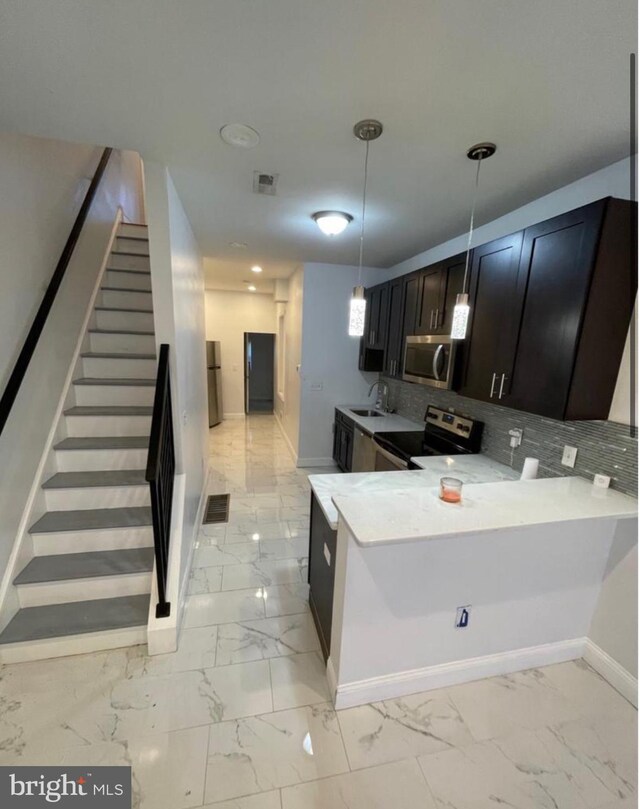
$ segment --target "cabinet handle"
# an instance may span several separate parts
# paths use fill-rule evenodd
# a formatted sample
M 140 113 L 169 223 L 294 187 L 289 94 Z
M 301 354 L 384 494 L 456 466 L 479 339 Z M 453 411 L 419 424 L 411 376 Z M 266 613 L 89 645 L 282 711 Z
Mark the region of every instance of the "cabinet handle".
M 493 398 L 494 394 L 495 383 L 497 378 L 497 373 L 493 373 L 490 394 L 490 398 Z
M 500 386 L 498 397 L 500 400 L 503 396 L 503 392 L 506 375 L 506 374 L 503 373 L 501 377 L 501 381 Z
M 434 310 L 431 310 L 430 315 L 430 328 L 433 329 L 434 325 Z
M 439 308 L 436 308 L 435 313 L 434 324 L 435 328 L 438 328 L 439 324 L 439 312 L 440 312 Z

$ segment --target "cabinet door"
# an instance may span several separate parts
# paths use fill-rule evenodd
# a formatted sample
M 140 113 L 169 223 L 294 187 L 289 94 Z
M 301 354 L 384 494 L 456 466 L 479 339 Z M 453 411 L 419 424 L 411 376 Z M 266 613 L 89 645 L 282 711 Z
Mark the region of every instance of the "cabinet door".
M 318 633 L 324 658 L 328 658 L 330 651 L 335 570 L 336 541 L 337 533 L 331 529 L 314 495 L 312 495 L 311 504 L 310 529 L 309 566 L 309 598 L 311 610 Z
M 463 253 L 441 262 L 442 280 L 442 306 L 438 314 L 438 325 L 435 331 L 440 334 L 450 334 L 451 330 L 453 312 L 457 295 L 463 291 L 464 275 L 467 254 Z
M 563 419 L 570 388 L 581 326 L 595 260 L 604 203 L 598 202 L 525 229 L 520 270 L 527 275 L 527 290 L 513 375 L 510 405 L 524 410 L 558 419 Z
M 385 357 L 385 372 L 388 376 L 400 377 L 402 373 L 402 364 L 404 342 L 403 327 L 405 301 L 404 303 L 405 283 L 403 278 L 399 278 L 389 283 L 389 312 L 387 332 L 387 343 Z
M 373 349 L 384 351 L 386 344 L 388 309 L 388 284 L 385 283 L 371 289 L 370 300 L 369 302 L 371 310 L 369 323 L 368 346 Z
M 421 272 L 420 298 L 415 333 L 421 335 L 435 333 L 443 306 L 442 297 L 442 285 L 443 275 L 441 265 L 437 264 L 432 267 L 427 268 Z
M 521 231 L 475 249 L 472 262 L 470 298 L 471 314 L 470 335 L 467 340 L 464 377 L 460 392 L 464 395 L 477 399 L 499 401 L 507 398 L 516 350 L 518 332 L 526 284 L 526 276 L 519 272 L 523 235 Z

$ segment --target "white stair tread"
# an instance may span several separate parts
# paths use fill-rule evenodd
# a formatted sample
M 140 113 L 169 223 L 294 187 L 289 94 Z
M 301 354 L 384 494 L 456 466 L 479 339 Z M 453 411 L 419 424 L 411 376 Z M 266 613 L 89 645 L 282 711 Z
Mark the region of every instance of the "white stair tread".
M 123 378 L 101 377 L 83 377 L 73 381 L 73 385 L 86 386 L 142 386 L 151 387 L 156 385 L 156 378 Z
M 136 595 L 113 598 L 21 608 L 0 635 L 0 644 L 25 642 L 147 625 L 150 595 Z
M 131 308 L 120 307 L 98 306 L 94 306 L 95 311 L 119 312 L 132 313 L 136 313 L 153 314 L 153 309 Z
M 97 436 L 95 437 L 72 437 L 66 438 L 54 446 L 55 450 L 63 451 L 86 450 L 107 450 L 130 449 L 144 449 L 148 448 L 149 440 L 148 436 L 126 436 L 104 437 Z
M 82 471 L 66 472 L 58 472 L 43 483 L 42 489 L 55 489 L 95 487 L 133 486 L 146 485 L 145 470 L 140 469 L 128 470 L 119 470 Z
M 82 406 L 74 406 L 64 411 L 65 416 L 85 416 L 89 417 L 100 416 L 152 416 L 153 410 L 152 406 L 132 405 L 84 405 Z
M 146 330 L 135 330 L 129 329 L 125 330 L 121 329 L 92 329 L 88 332 L 91 334 L 115 334 L 138 335 L 148 335 L 153 336 L 155 332 Z
M 131 353 L 103 352 L 92 352 L 90 351 L 81 353 L 82 358 L 100 359 L 145 360 L 156 360 L 156 354 L 142 353 L 135 354 Z
M 141 274 L 150 275 L 150 269 L 138 268 L 128 268 L 112 267 L 107 265 L 106 271 L 111 272 L 121 272 L 126 273 Z
M 151 508 L 147 506 L 130 506 L 117 508 L 96 509 L 63 510 L 46 512 L 29 530 L 31 534 L 110 529 L 152 526 L 152 519 Z
M 110 576 L 117 576 L 135 573 L 147 572 L 153 570 L 154 551 L 153 547 L 139 548 L 52 555 L 34 557 L 16 577 L 13 582 L 16 586 L 48 582 L 54 582 Z

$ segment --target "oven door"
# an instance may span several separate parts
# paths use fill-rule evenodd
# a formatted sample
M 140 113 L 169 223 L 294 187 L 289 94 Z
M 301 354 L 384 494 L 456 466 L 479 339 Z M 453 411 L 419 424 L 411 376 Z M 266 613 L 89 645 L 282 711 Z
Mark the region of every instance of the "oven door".
M 406 340 L 403 379 L 442 389 L 448 389 L 452 387 L 455 352 L 456 344 L 451 338 L 438 335 L 427 335 L 425 336 L 408 336 Z

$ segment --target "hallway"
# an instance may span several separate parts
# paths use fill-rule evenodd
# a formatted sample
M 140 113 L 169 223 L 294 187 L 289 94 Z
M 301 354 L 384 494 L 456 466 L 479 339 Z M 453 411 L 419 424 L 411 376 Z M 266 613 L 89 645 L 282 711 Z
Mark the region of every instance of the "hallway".
M 133 768 L 135 806 L 145 809 L 180 809 L 216 805 L 217 809 L 376 809 L 482 809 L 502 804 L 525 809 L 629 809 L 636 804 L 635 746 L 636 710 L 583 662 L 563 664 L 338 712 L 331 708 L 318 641 L 306 600 L 309 495 L 306 470 L 296 469 L 273 416 L 227 421 L 210 431 L 210 493 L 231 493 L 230 522 L 219 526 L 203 526 L 196 550 L 179 652 L 149 659 L 141 647 L 3 667 L 0 677 L 0 764 L 58 763 L 69 765 L 130 764 Z

